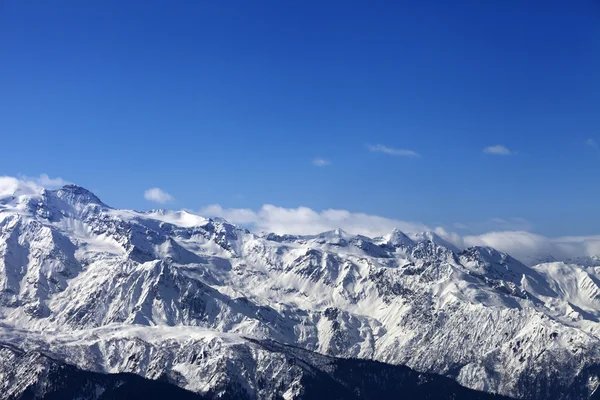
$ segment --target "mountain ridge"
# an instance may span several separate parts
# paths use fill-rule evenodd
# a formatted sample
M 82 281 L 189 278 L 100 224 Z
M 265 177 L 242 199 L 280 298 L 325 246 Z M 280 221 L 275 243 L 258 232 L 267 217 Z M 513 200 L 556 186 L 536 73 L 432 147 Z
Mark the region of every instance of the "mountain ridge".
M 200 394 L 213 393 L 231 385 L 241 388 L 253 398 L 271 398 L 276 395 L 299 396 L 302 389 L 293 374 L 276 373 L 268 366 L 283 362 L 276 353 L 245 347 L 245 337 L 295 346 L 317 354 L 408 366 L 418 371 L 449 376 L 468 388 L 525 399 L 590 397 L 598 388 L 600 377 L 594 371 L 600 360 L 600 276 L 593 266 L 552 262 L 531 267 L 490 247 L 457 248 L 434 233 L 406 234 L 396 230 L 381 238 L 370 238 L 335 230 L 316 235 L 256 234 L 219 219 L 208 219 L 183 211 L 136 211 L 111 208 L 86 189 L 71 184 L 55 191 L 16 191 L 0 202 L 0 339 L 6 343 L 33 343 L 63 362 L 95 372 L 131 372 L 150 379 L 169 373 L 180 387 Z M 259 387 L 256 376 L 277 381 L 283 389 Z M 184 353 L 184 349 L 206 355 L 191 362 Z

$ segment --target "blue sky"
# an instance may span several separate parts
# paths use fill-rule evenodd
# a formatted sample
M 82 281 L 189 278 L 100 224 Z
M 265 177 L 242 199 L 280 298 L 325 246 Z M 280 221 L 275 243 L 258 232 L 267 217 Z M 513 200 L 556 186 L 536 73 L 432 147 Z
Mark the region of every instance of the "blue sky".
M 600 177 L 600 3 L 592 1 L 549 1 L 299 2 L 283 1 L 171 2 L 143 1 L 48 2 L 4 1 L 0 7 L 0 175 L 61 177 L 93 190 L 107 203 L 122 208 L 148 209 L 158 206 L 144 198 L 144 191 L 158 186 L 172 197 L 165 207 L 199 209 L 209 204 L 257 210 L 265 203 L 285 208 L 304 206 L 317 211 L 333 208 L 473 232 L 519 228 L 551 236 L 598 234 Z

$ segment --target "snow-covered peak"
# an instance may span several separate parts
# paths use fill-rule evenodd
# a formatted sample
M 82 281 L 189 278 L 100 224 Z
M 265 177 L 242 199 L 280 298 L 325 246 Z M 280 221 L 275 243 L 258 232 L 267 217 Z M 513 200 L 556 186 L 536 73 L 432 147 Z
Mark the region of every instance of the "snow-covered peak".
M 94 193 L 78 185 L 69 184 L 64 186 L 60 189 L 51 191 L 46 191 L 45 193 L 48 198 L 55 197 L 72 206 L 79 207 L 91 204 L 98 205 L 104 207 L 109 207 L 101 201 Z
M 383 238 L 386 243 L 394 247 L 399 247 L 403 246 L 406 247 L 414 245 L 415 242 L 403 232 L 395 228 L 391 233 L 384 236 Z
M 327 238 L 339 238 L 348 239 L 352 237 L 352 235 L 350 235 L 346 232 L 343 230 L 339 228 L 336 229 L 324 232 L 321 233 L 317 235 L 318 237 Z
M 143 213 L 137 213 L 138 216 L 142 218 L 149 218 L 181 227 L 187 228 L 197 226 L 204 226 L 211 220 L 191 212 L 185 210 L 177 211 L 161 209 L 159 210 L 153 210 Z
M 491 247 L 487 247 L 473 246 L 459 253 L 458 257 L 462 265 L 472 272 L 491 279 L 501 279 L 513 282 L 518 284 L 523 275 L 533 275 L 534 271 L 509 255 L 498 251 Z
M 351 239 L 354 238 L 354 235 L 351 235 L 341 229 L 340 228 L 328 231 L 315 235 L 314 240 L 319 243 L 324 243 L 332 245 L 341 246 L 346 246 Z
M 55 190 L 42 189 L 40 195 L 28 196 L 22 199 L 20 208 L 30 215 L 41 217 L 50 221 L 58 221 L 65 217 L 72 218 L 83 219 L 83 213 L 98 212 L 101 210 L 106 210 L 110 208 L 91 192 L 77 185 L 65 185 L 61 189 Z
M 458 247 L 444 239 L 436 233 L 432 231 L 425 231 L 427 232 L 411 233 L 409 234 L 413 241 L 418 242 L 428 241 L 433 243 L 439 246 L 444 247 L 456 253 L 460 252 L 460 249 Z

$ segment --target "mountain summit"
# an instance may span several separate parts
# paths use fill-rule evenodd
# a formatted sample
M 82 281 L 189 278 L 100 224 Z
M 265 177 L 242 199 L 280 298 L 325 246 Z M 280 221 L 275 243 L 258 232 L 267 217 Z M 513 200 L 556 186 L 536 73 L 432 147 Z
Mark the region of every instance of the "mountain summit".
M 104 207 L 108 207 L 93 193 L 83 187 L 71 184 L 67 184 L 69 185 L 64 185 L 61 189 L 53 191 L 47 191 L 46 193 L 51 196 L 54 196 L 74 206 L 77 205 L 81 205 L 96 204 Z

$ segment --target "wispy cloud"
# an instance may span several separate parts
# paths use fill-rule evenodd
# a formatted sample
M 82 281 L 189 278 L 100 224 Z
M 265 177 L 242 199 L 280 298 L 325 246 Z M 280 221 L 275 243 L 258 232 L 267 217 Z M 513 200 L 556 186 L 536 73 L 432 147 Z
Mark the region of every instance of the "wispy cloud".
M 492 226 L 495 230 L 499 227 L 503 230 L 526 231 L 532 229 L 532 224 L 526 219 L 518 217 L 504 218 L 496 218 L 490 218 L 490 224 L 482 224 L 479 230 L 488 229 Z
M 402 149 L 398 149 L 389 147 L 379 144 L 375 145 L 367 145 L 367 148 L 372 152 L 379 152 L 387 154 L 396 156 L 411 157 L 415 158 L 416 157 L 420 157 L 420 154 L 412 150 Z
M 598 144 L 595 139 L 591 138 L 588 138 L 584 143 L 588 146 L 596 148 L 598 147 Z
M 492 145 L 494 146 L 489 146 L 484 148 L 483 151 L 485 153 L 495 155 L 509 155 L 513 154 L 513 152 L 503 145 Z
M 160 204 L 164 204 L 175 201 L 175 198 L 165 191 L 157 187 L 146 190 L 144 193 L 144 199 Z
M 312 164 L 318 167 L 323 167 L 331 165 L 331 162 L 328 160 L 321 158 L 315 158 L 312 162 Z

